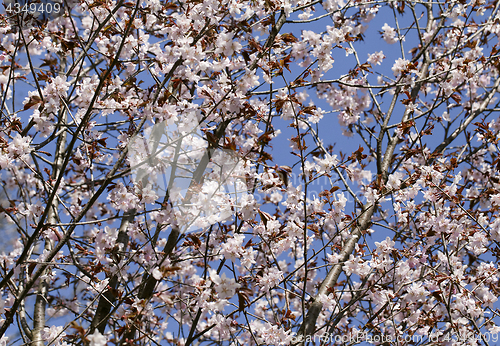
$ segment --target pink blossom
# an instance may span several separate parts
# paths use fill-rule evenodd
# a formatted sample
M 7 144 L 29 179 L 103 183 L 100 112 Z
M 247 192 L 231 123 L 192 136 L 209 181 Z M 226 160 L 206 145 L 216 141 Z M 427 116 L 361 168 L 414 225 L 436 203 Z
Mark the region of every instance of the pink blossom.
M 283 274 L 279 269 L 275 268 L 270 268 L 269 271 L 262 276 L 259 281 L 259 285 L 261 286 L 261 290 L 268 292 L 274 287 L 278 285 L 283 279 Z
M 261 329 L 260 337 L 259 338 L 262 343 L 270 345 L 288 345 L 292 339 L 292 337 L 289 332 L 284 330 L 284 328 L 276 326 L 277 325 L 272 325 L 268 323 L 267 326 Z
M 241 285 L 237 283 L 234 279 L 227 278 L 226 274 L 222 272 L 222 276 L 217 275 L 216 271 L 211 271 L 210 276 L 211 280 L 216 284 L 215 289 L 218 294 L 220 298 L 224 299 L 225 298 L 231 298 L 234 296 L 236 289 L 240 287 Z
M 233 39 L 234 35 L 233 33 L 223 32 L 218 35 L 216 43 L 217 48 L 215 51 L 216 54 L 221 53 L 230 58 L 234 53 L 238 53 L 241 50 L 242 46 L 238 41 Z
M 242 244 L 244 240 L 245 236 L 241 234 L 235 234 L 234 237 L 230 238 L 224 243 L 221 246 L 221 255 L 223 255 L 225 259 L 226 258 L 234 262 L 235 262 L 236 258 L 242 257 L 241 256 L 244 250 L 243 249 Z
M 53 326 L 49 327 L 45 327 L 42 332 L 42 337 L 45 341 L 53 343 L 56 343 L 62 339 L 66 334 L 64 331 L 64 327 L 60 326 Z
M 350 276 L 352 274 L 356 274 L 363 278 L 364 277 L 370 272 L 370 265 L 362 259 L 351 254 L 349 260 L 344 264 L 343 269 L 346 274 L 346 275 Z
M 374 66 L 376 65 L 380 65 L 385 57 L 385 56 L 382 51 L 377 52 L 372 54 L 369 54 L 367 61 Z
M 12 156 L 13 157 L 24 156 L 30 152 L 31 151 L 30 144 L 30 139 L 27 137 L 22 137 L 22 136 L 18 134 L 17 133 L 12 142 L 10 142 L 8 147 L 8 151 Z
M 383 33 L 383 38 L 387 43 L 392 44 L 393 44 L 398 41 L 398 38 L 396 36 L 396 30 L 388 25 L 387 23 L 384 23 L 384 26 L 382 27 Z
M 394 72 L 394 76 L 397 76 L 402 72 L 406 70 L 409 62 L 408 60 L 402 58 L 398 58 L 394 64 L 392 68 L 393 74 Z
M 87 336 L 87 340 L 88 339 L 90 343 L 89 345 L 92 346 L 104 346 L 106 345 L 108 340 L 106 336 L 102 335 L 97 329 L 92 335 Z
M 383 254 L 390 254 L 394 248 L 395 242 L 390 239 L 390 237 L 386 237 L 386 238 L 384 241 L 380 242 L 375 242 L 375 244 L 377 247 L 377 251 L 378 251 Z
M 135 195 L 128 191 L 124 185 L 120 181 L 110 193 L 107 198 L 107 199 L 112 201 L 116 208 L 120 210 L 127 211 L 134 208 L 137 208 L 139 200 Z
M 500 193 L 498 194 L 492 195 L 490 198 L 491 201 L 494 206 L 500 206 Z
M 227 340 L 231 337 L 231 333 L 234 329 L 231 323 L 232 321 L 231 319 L 227 318 L 220 314 L 215 314 L 215 315 L 211 317 L 209 321 L 211 325 L 214 325 L 214 330 L 216 334 L 218 339 Z

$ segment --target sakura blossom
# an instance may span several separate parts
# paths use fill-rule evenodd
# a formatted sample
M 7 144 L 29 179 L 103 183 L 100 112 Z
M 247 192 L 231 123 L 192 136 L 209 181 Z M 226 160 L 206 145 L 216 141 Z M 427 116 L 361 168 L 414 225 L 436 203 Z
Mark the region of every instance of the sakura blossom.
M 386 43 L 392 44 L 396 43 L 398 40 L 397 33 L 395 29 L 387 24 L 385 22 L 382 28 L 383 32 L 382 36 Z
M 211 278 L 212 282 L 216 285 L 215 289 L 218 294 L 220 298 L 224 299 L 225 298 L 230 298 L 234 296 L 235 290 L 241 286 L 240 284 L 236 283 L 234 279 L 228 278 L 224 272 L 220 277 L 217 273 L 211 271 Z
M 385 57 L 385 56 L 382 51 L 381 51 L 370 54 L 369 53 L 367 61 L 371 64 L 374 65 L 380 65 Z
M 88 336 L 87 338 L 89 341 L 90 342 L 89 345 L 94 346 L 103 346 L 107 344 L 107 338 L 98 331 L 95 331 L 93 334 Z
M 397 76 L 407 69 L 409 61 L 405 59 L 399 58 L 394 64 L 392 68 L 392 70 L 394 74 L 394 76 Z

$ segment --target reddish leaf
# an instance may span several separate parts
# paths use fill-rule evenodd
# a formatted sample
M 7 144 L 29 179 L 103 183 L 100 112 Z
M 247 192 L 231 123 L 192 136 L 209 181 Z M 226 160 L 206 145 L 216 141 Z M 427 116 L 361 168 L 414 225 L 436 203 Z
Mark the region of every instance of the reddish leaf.
M 458 104 L 460 104 L 461 100 L 461 96 L 455 93 L 451 95 L 451 98 Z
M 265 226 L 267 226 L 267 222 L 271 220 L 272 220 L 272 216 L 269 213 L 261 211 L 262 210 L 258 209 L 258 212 L 261 218 L 261 219 Z
M 25 104 L 23 110 L 26 110 L 42 102 L 41 98 L 38 96 L 31 96 L 29 101 Z

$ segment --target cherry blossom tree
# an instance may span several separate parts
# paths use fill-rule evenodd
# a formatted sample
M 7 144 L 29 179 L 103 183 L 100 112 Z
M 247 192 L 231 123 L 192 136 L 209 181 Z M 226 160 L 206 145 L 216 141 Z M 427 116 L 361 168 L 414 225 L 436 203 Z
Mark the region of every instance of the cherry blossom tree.
M 48 2 L 40 2 L 37 12 L 8 1 L 0 18 L 0 163 L 3 194 L 0 210 L 4 237 L 0 259 L 0 345 L 292 345 L 363 344 L 404 345 L 489 345 L 498 341 L 499 315 L 500 162 L 499 73 L 500 2 L 490 0 L 413 1 L 303 0 L 177 0 L 84 0 L 57 2 L 62 12 L 48 12 Z

